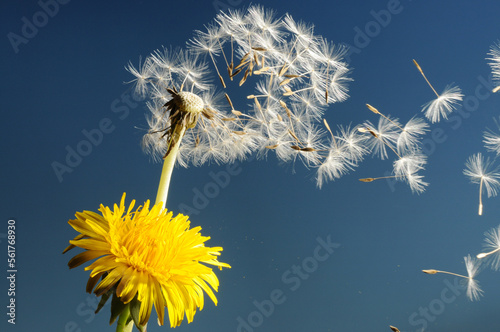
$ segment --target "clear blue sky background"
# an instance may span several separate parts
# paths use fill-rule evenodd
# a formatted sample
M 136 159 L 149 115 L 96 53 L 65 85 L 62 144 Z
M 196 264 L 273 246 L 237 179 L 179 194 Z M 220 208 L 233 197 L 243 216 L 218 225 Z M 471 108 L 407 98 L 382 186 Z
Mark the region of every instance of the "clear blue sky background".
M 453 82 L 460 86 L 469 103 L 453 121 L 435 124 L 424 142 L 430 160 L 424 173 L 430 186 L 423 195 L 413 195 L 404 183 L 391 186 L 388 182 L 360 183 L 357 178 L 381 175 L 392 168 L 389 161 L 367 158 L 357 171 L 317 190 L 312 172 L 299 165 L 279 166 L 274 158 L 235 164 L 237 174 L 201 207 L 194 194 L 214 182 L 209 173 L 226 171 L 226 165 L 175 170 L 167 207 L 178 212 L 182 204 L 200 208 L 191 215 L 192 224 L 203 227 L 203 233 L 212 237 L 208 245 L 225 247 L 221 260 L 232 265 L 232 269 L 217 272 L 220 279 L 219 304 L 216 308 L 207 297 L 206 306 L 190 325 L 185 322 L 176 331 L 238 331 L 238 321 L 252 321 L 254 331 L 388 331 L 391 324 L 403 331 L 456 331 L 499 330 L 500 273 L 485 269 L 478 277 L 486 295 L 478 302 L 469 302 L 463 289 L 446 290 L 456 279 L 442 275 L 425 276 L 420 269 L 435 268 L 466 274 L 463 256 L 480 253 L 485 231 L 500 224 L 500 198 L 486 199 L 483 217 L 477 215 L 478 188 L 461 174 L 467 157 L 482 150 L 482 133 L 500 114 L 500 94 L 477 99 L 476 92 L 485 93 L 490 70 L 485 59 L 490 46 L 500 38 L 500 2 L 402 0 L 388 22 L 376 23 L 375 15 L 395 1 L 346 1 L 266 1 L 266 7 L 316 25 L 315 32 L 337 43 L 352 44 L 350 99 L 329 109 L 326 116 L 331 125 L 378 120 L 364 106 L 367 102 L 405 122 L 420 111 L 420 106 L 434 96 L 410 60 L 417 59 L 438 91 Z M 96 210 L 99 205 L 118 202 L 123 192 L 140 202 L 155 197 L 161 166 L 152 162 L 140 149 L 141 132 L 137 127 L 144 126 L 144 104 L 119 99 L 128 95 L 130 87 L 122 83 L 132 78 L 123 68 L 129 60 L 136 61 L 163 45 L 183 47 L 195 29 L 201 29 L 216 16 L 215 1 L 68 1 L 16 50 L 7 37 L 10 32 L 21 36 L 24 22 L 42 18 L 42 7 L 35 1 L 3 1 L 0 6 L 2 43 L 0 92 L 1 125 L 0 258 L 0 331 L 110 331 L 108 307 L 95 317 L 92 313 L 94 297 L 83 291 L 89 274 L 81 268 L 70 271 L 66 265 L 71 256 L 60 253 L 76 233 L 67 223 L 77 210 Z M 15 218 L 17 235 L 16 326 L 7 324 L 7 220 Z M 111 123 L 110 132 L 60 179 L 51 167 L 54 162 L 64 163 L 68 152 L 86 139 L 83 132 L 98 128 L 101 121 Z M 312 264 L 318 237 L 340 244 L 327 259 L 309 267 L 311 272 L 298 284 L 291 274 L 295 265 Z M 270 314 L 260 314 L 255 303 L 267 303 L 277 291 L 282 295 Z M 251 3 L 245 0 L 219 0 L 218 4 L 232 4 L 232 8 L 243 8 Z M 148 332 L 168 330 L 151 319 Z M 370 36 L 363 39 L 359 33 L 368 29 Z

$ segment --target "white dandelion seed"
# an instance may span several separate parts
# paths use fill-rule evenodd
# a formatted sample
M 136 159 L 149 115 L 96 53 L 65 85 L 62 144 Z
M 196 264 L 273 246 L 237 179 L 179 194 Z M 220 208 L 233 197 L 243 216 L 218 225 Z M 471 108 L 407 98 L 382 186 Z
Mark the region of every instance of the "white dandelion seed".
M 464 257 L 464 261 L 466 266 L 467 276 L 445 271 L 435 270 L 436 269 L 422 270 L 425 274 L 433 274 L 442 273 L 460 277 L 466 279 L 467 290 L 466 293 L 468 298 L 472 301 L 479 300 L 483 293 L 482 289 L 480 287 L 478 282 L 475 278 L 479 272 L 480 261 L 475 259 L 469 255 Z
M 303 22 L 297 22 L 287 13 L 284 20 L 284 24 L 288 31 L 289 31 L 296 36 L 296 41 L 300 43 L 304 46 L 308 46 L 315 42 L 314 29 L 314 25 L 310 24 L 307 24 Z
M 425 191 L 425 189 L 428 185 L 428 183 L 423 180 L 423 176 L 418 174 L 416 170 L 409 168 L 408 168 L 406 173 L 404 177 L 401 178 L 406 181 L 409 185 L 412 191 L 413 192 L 419 194 Z
M 447 119 L 449 114 L 459 105 L 463 98 L 463 95 L 459 87 L 448 85 L 444 90 L 437 98 L 423 105 L 422 111 L 425 115 L 428 120 L 432 123 L 439 122 L 441 118 Z
M 427 122 L 421 118 L 417 117 L 413 117 L 406 123 L 398 137 L 397 142 L 397 149 L 400 154 L 418 149 L 420 142 L 421 136 L 425 135 L 429 130 L 429 126 Z
M 418 63 L 414 59 L 413 62 L 417 68 L 437 97 L 437 98 L 423 105 L 422 112 L 424 112 L 427 119 L 432 123 L 439 122 L 441 118 L 447 119 L 448 114 L 450 114 L 459 104 L 462 100 L 463 96 L 460 89 L 456 86 L 448 85 L 441 94 L 438 94 L 425 75 L 422 69 Z
M 262 6 L 253 6 L 248 9 L 248 13 L 246 18 L 248 22 L 254 23 L 259 30 L 266 36 L 268 36 L 278 43 L 283 42 L 283 38 L 284 32 L 282 29 L 283 23 L 281 20 L 275 20 L 275 11 L 268 9 L 266 9 Z
M 137 95 L 142 97 L 146 95 L 148 89 L 148 85 L 151 73 L 151 66 L 152 64 L 150 59 L 148 58 L 143 62 L 141 64 L 141 59 L 140 57 L 138 68 L 134 67 L 130 61 L 125 68 L 125 69 L 131 73 L 136 78 L 126 83 L 132 83 L 136 85 L 134 90 Z
M 489 151 L 494 152 L 498 155 L 500 155 L 500 134 L 497 133 L 490 129 L 488 129 L 484 132 L 483 137 L 483 143 L 484 141 L 485 146 Z M 500 126 L 497 121 L 497 119 L 494 119 L 495 125 L 496 123 L 497 128 L 500 128 Z
M 368 143 L 368 148 L 372 151 L 373 155 L 378 155 L 383 160 L 388 159 L 387 147 L 396 154 L 395 149 L 400 132 L 401 125 L 399 123 L 398 119 L 388 116 L 386 117 L 380 117 L 376 128 L 370 121 L 366 121 L 357 130 L 363 132 L 373 135 L 372 136 Z
M 479 282 L 474 279 L 478 275 L 480 265 L 480 261 L 476 260 L 469 255 L 463 258 L 466 265 L 466 269 L 468 274 L 467 287 L 467 296 L 471 301 L 478 300 L 482 296 L 483 292 L 479 285 Z
M 426 162 L 426 156 L 422 153 L 420 145 L 420 136 L 424 134 L 428 129 L 427 123 L 422 119 L 415 117 L 409 120 L 403 128 L 398 120 L 385 115 L 376 108 L 369 104 L 366 104 L 367 108 L 372 112 L 380 116 L 378 129 L 374 129 L 370 122 L 367 122 L 357 130 L 371 135 L 371 147 L 374 153 L 380 155 L 381 159 L 385 159 L 387 155 L 386 147 L 390 149 L 397 158 L 393 165 L 393 174 L 379 177 L 373 177 L 358 179 L 363 182 L 371 182 L 381 179 L 394 179 L 405 182 L 409 185 L 413 193 L 419 194 L 423 192 L 428 184 L 418 172 L 423 169 Z
M 492 70 L 492 73 L 493 79 L 497 85 L 493 90 L 494 93 L 499 91 L 500 89 L 500 41 L 495 44 L 491 46 L 490 51 L 488 54 L 490 57 L 486 60 L 490 60 L 489 64 Z
M 477 153 L 477 154 L 470 156 L 465 165 L 466 167 L 463 172 L 464 174 L 469 177 L 472 183 L 479 183 L 479 205 L 478 214 L 482 215 L 483 208 L 482 199 L 482 195 L 483 187 L 485 188 L 487 193 L 488 197 L 493 197 L 497 195 L 497 190 L 500 185 L 500 173 L 497 172 L 498 167 L 493 167 L 493 163 L 488 158 L 485 160 L 481 153 Z
M 339 178 L 351 170 L 352 170 L 352 165 L 347 161 L 349 160 L 347 152 L 341 149 L 335 148 L 330 149 L 327 157 L 317 169 L 317 174 L 316 179 L 318 188 L 319 187 L 320 189 L 325 181 L 334 179 Z
M 362 161 L 364 157 L 370 151 L 366 145 L 367 138 L 366 135 L 359 135 L 358 125 L 352 128 L 349 126 L 345 127 L 340 125 L 338 127 L 339 131 L 337 133 L 336 138 L 342 149 L 347 152 L 348 160 L 351 160 L 351 163 L 356 164 Z
M 500 268 L 500 225 L 495 228 L 490 229 L 489 231 L 484 233 L 486 237 L 483 247 L 488 252 L 478 254 L 477 257 L 479 259 L 487 258 L 489 263 L 493 269 L 498 271 Z
M 336 135 L 334 135 L 326 120 L 324 120 L 324 124 L 331 136 L 331 140 L 327 156 L 318 168 L 316 178 L 318 187 L 321 188 L 324 182 L 328 180 L 333 180 L 339 178 L 355 168 L 363 158 L 365 154 L 369 153 L 369 149 L 365 145 L 366 138 L 365 135 L 360 135 L 357 127 L 352 128 L 348 127 L 339 126 Z

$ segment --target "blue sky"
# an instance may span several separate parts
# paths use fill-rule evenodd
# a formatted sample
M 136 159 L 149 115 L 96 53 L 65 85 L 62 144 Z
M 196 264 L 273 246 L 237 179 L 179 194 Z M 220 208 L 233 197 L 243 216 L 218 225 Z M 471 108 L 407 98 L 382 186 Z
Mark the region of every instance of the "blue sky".
M 255 331 L 388 331 L 391 324 L 403 331 L 456 331 L 493 330 L 500 325 L 498 316 L 499 274 L 487 268 L 477 276 L 486 295 L 478 302 L 470 302 L 452 277 L 424 275 L 420 270 L 433 268 L 466 274 L 463 257 L 480 253 L 485 231 L 498 226 L 500 213 L 499 198 L 484 199 L 484 216 L 477 216 L 478 187 L 462 175 L 465 161 L 475 152 L 487 153 L 482 145 L 482 133 L 500 114 L 500 95 L 488 94 L 490 69 L 485 59 L 490 46 L 500 39 L 499 1 L 360 1 L 267 1 L 264 6 L 315 25 L 315 32 L 336 43 L 350 44 L 349 62 L 353 69 L 349 100 L 331 107 L 325 116 L 330 124 L 356 124 L 376 117 L 364 107 L 367 102 L 404 121 L 416 115 L 433 94 L 411 61 L 416 58 L 438 91 L 454 82 L 465 94 L 463 110 L 452 115 L 449 120 L 433 125 L 423 144 L 429 160 L 424 174 L 430 185 L 425 193 L 415 196 L 405 184 L 388 182 L 360 183 L 358 178 L 380 175 L 391 169 L 391 162 L 369 157 L 352 173 L 317 190 L 313 172 L 300 165 L 281 165 L 273 158 L 238 163 L 228 170 L 225 164 L 174 170 L 167 208 L 176 211 L 188 205 L 196 209 L 191 215 L 192 225 L 201 225 L 212 246 L 224 246 L 222 260 L 233 267 L 218 273 L 220 284 L 217 308 L 209 301 L 191 324 L 183 323 L 178 331 L 238 331 L 238 325 L 252 323 Z M 248 0 L 190 1 L 153 1 L 61 2 L 45 1 L 4 1 L 0 6 L 2 31 L 0 101 L 3 117 L 1 124 L 1 180 L 0 266 L 7 277 L 7 220 L 16 220 L 16 326 L 7 323 L 6 306 L 8 302 L 6 277 L 0 283 L 1 331 L 110 331 L 108 308 L 93 316 L 94 297 L 83 291 L 89 274 L 81 268 L 70 270 L 66 267 L 70 256 L 60 254 L 75 233 L 67 223 L 76 211 L 96 210 L 101 203 L 108 205 L 118 202 L 123 192 L 140 202 L 155 197 L 161 167 L 140 150 L 141 129 L 144 125 L 145 104 L 130 98 L 129 74 L 124 68 L 128 61 L 135 62 L 162 46 L 184 47 L 193 32 L 213 20 L 219 5 L 239 9 L 250 5 Z M 196 193 L 213 184 L 213 175 L 231 171 L 230 181 L 204 202 L 196 201 Z M 68 165 L 68 171 L 58 175 L 53 169 L 54 162 Z M 148 331 L 166 330 L 151 320 Z M 295 266 L 311 270 L 299 278 Z M 86 152 L 78 157 L 67 155 L 78 149 Z M 87 138 L 99 128 L 102 135 Z M 275 299 L 273 309 L 265 306 Z

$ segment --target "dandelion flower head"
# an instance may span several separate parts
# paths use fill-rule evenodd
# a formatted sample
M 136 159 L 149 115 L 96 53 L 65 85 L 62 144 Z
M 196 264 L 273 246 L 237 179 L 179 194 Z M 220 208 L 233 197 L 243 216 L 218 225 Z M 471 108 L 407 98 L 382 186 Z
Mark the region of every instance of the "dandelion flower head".
M 71 269 L 97 258 L 97 259 L 84 269 L 91 272 L 86 290 L 100 296 L 114 289 L 122 303 L 130 303 L 135 297 L 140 303 L 139 324 L 143 326 L 147 323 L 154 305 L 158 318 L 158 323 L 163 326 L 164 318 L 164 308 L 167 307 L 171 327 L 179 326 L 186 315 L 188 322 L 192 321 L 197 308 L 202 309 L 204 304 L 204 291 L 217 305 L 217 300 L 212 289 L 217 291 L 218 280 L 212 269 L 206 265 L 214 265 L 221 268 L 230 266 L 217 260 L 222 247 L 205 247 L 203 243 L 210 239 L 199 234 L 200 227 L 190 228 L 188 217 L 180 214 L 174 217 L 158 204 L 149 209 L 149 201 L 133 211 L 135 200 L 127 208 L 125 204 L 124 193 L 119 206 L 115 204 L 113 210 L 102 205 L 99 210 L 101 214 L 90 211 L 76 212 L 76 219 L 68 221 L 70 225 L 80 233 L 65 251 L 78 246 L 86 251 L 73 257 L 68 264 Z

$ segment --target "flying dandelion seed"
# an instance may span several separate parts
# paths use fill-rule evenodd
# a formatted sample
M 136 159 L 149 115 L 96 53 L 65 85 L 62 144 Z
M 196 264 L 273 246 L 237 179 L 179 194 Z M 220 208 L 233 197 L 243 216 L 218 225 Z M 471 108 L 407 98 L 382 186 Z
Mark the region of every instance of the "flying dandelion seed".
M 376 180 L 393 178 L 397 180 L 406 182 L 410 187 L 413 192 L 419 194 L 424 192 L 428 183 L 423 180 L 423 176 L 419 175 L 418 171 L 423 170 L 427 159 L 421 150 L 421 136 L 427 132 L 428 124 L 422 119 L 414 117 L 408 121 L 404 127 L 399 123 L 398 119 L 387 116 L 371 105 L 367 104 L 368 109 L 374 113 L 380 116 L 378 126 L 376 129 L 368 120 L 357 130 L 363 133 L 368 134 L 371 139 L 369 145 L 374 154 L 379 155 L 382 160 L 388 157 L 386 148 L 389 148 L 397 158 L 393 165 L 393 175 L 388 176 L 364 178 L 358 180 L 365 182 L 372 182 Z
M 469 255 L 463 258 L 466 266 L 467 276 L 462 275 L 445 271 L 435 270 L 436 269 L 423 270 L 421 271 L 427 274 L 435 274 L 440 273 L 447 274 L 460 277 L 466 279 L 467 287 L 467 297 L 472 301 L 479 300 L 483 293 L 482 289 L 480 288 L 479 284 L 475 279 L 479 271 L 480 261 L 474 259 Z
M 463 95 L 459 87 L 453 86 L 447 86 L 444 90 L 438 97 L 438 98 L 423 105 L 422 113 L 423 111 L 426 117 L 431 121 L 431 123 L 439 122 L 441 118 L 447 119 L 449 114 L 460 104 L 460 101 L 462 101 Z
M 500 173 L 497 172 L 497 167 L 493 167 L 493 165 L 487 157 L 486 161 L 480 152 L 468 158 L 465 165 L 466 167 L 463 172 L 465 175 L 469 177 L 472 183 L 479 183 L 479 205 L 478 214 L 482 216 L 483 208 L 482 199 L 483 185 L 486 190 L 488 197 L 493 197 L 497 195 L 497 190 L 500 185 Z
M 398 138 L 397 143 L 397 150 L 402 154 L 410 152 L 417 150 L 420 150 L 421 141 L 420 140 L 422 136 L 426 134 L 429 130 L 429 124 L 421 118 L 417 117 L 413 117 L 405 124 Z
M 384 160 L 388 158 L 387 149 L 392 150 L 397 156 L 396 146 L 400 132 L 400 125 L 397 119 L 389 117 L 380 117 L 377 126 L 374 126 L 370 121 L 366 121 L 358 130 L 365 133 L 369 133 L 372 137 L 368 142 L 368 147 L 374 156 L 378 156 L 380 159 Z
M 396 179 L 407 182 L 413 192 L 419 194 L 425 191 L 425 189 L 429 184 L 423 180 L 423 176 L 418 174 L 419 171 L 424 169 L 424 165 L 427 163 L 426 156 L 420 151 L 416 150 L 401 157 L 393 163 L 393 171 L 395 175 Z
M 492 73 L 493 79 L 497 85 L 493 90 L 494 93 L 500 91 L 500 42 L 497 42 L 497 43 L 491 46 L 490 51 L 488 54 L 490 57 L 486 60 L 490 60 L 489 64 L 492 70 Z
M 448 85 L 441 94 L 438 94 L 425 75 L 422 69 L 418 63 L 413 59 L 414 64 L 422 75 L 437 97 L 437 98 L 423 105 L 422 111 L 425 115 L 428 120 L 432 123 L 439 122 L 441 118 L 447 119 L 448 114 L 450 114 L 459 104 L 462 100 L 463 96 L 459 87 L 455 86 Z
M 489 263 L 493 269 L 498 271 L 500 268 L 500 224 L 497 228 L 493 228 L 487 232 L 485 232 L 485 236 L 486 236 L 484 245 L 484 249 L 488 251 L 488 252 L 478 254 L 477 257 L 479 259 L 487 258 Z
M 329 154 L 320 166 L 319 166 L 317 174 L 317 182 L 320 189 L 324 180 L 331 178 L 340 178 L 341 176 L 354 169 L 358 161 L 362 160 L 363 156 L 370 151 L 368 149 L 365 145 L 366 138 L 362 135 L 358 135 L 358 127 L 354 127 L 352 128 L 339 126 L 339 132 L 335 135 L 334 135 L 325 119 L 324 123 L 331 135 L 331 140 L 329 148 L 328 147 Z
M 484 133 L 483 138 L 483 142 L 488 150 L 497 154 L 497 156 L 500 155 L 500 134 L 497 133 L 490 129 L 487 129 Z M 497 128 L 500 128 L 500 126 L 497 120 L 498 119 L 494 119 L 495 125 L 496 123 Z

